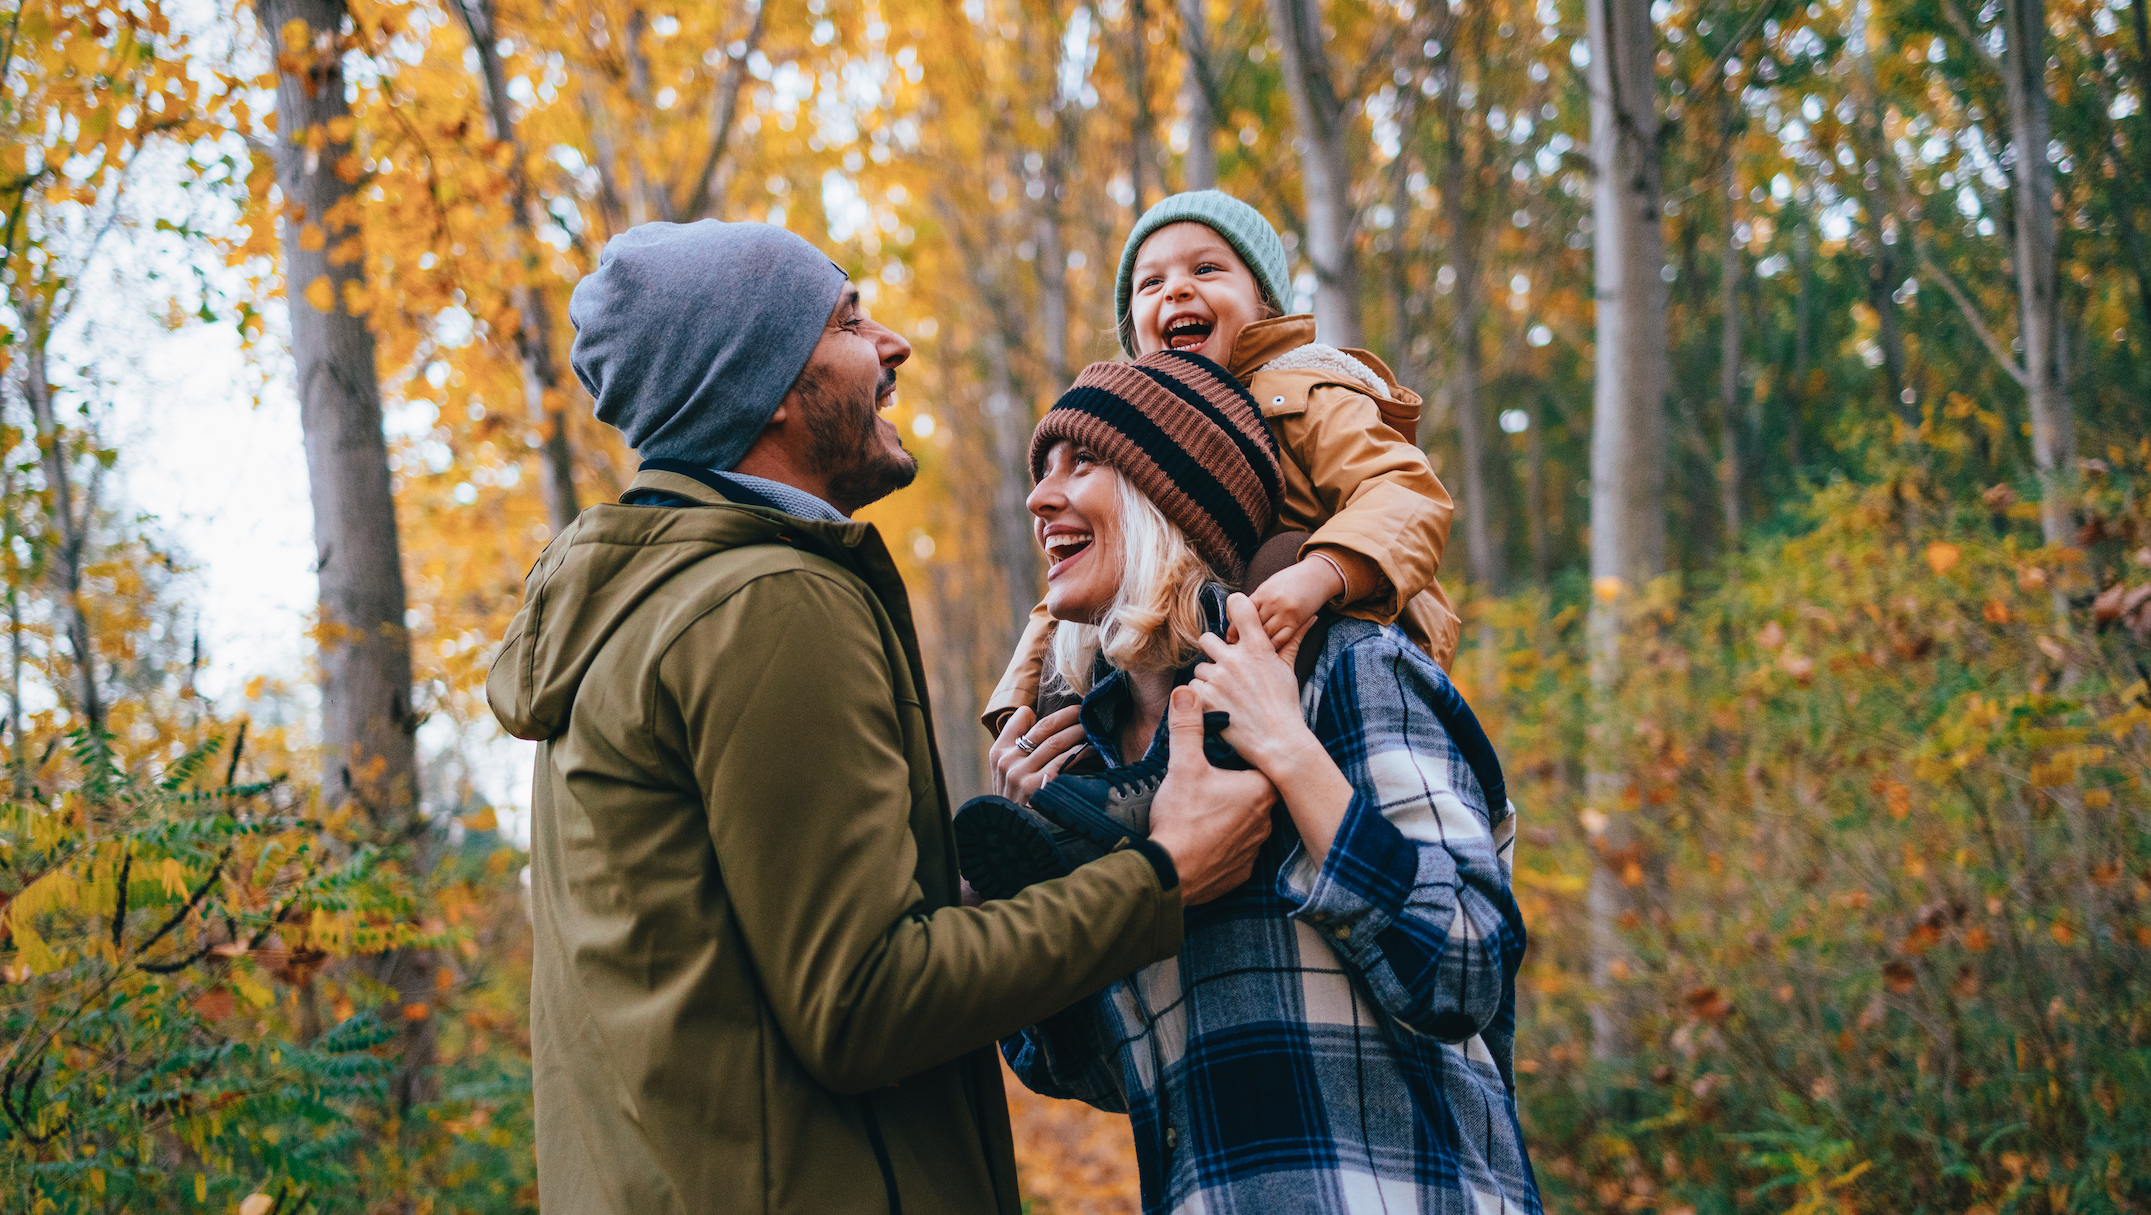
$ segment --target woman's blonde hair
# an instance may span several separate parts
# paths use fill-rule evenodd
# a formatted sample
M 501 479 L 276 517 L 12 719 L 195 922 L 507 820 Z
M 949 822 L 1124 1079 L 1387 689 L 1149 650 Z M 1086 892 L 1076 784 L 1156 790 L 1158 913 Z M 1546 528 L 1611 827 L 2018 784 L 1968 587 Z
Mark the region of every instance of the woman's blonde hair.
M 1090 692 L 1094 662 L 1101 654 L 1112 667 L 1128 671 L 1175 670 L 1201 654 L 1196 641 L 1206 628 L 1201 593 L 1205 583 L 1220 580 L 1182 531 L 1125 477 L 1113 468 L 1119 509 L 1121 576 L 1119 588 L 1097 624 L 1057 621 L 1050 650 L 1054 671 L 1078 696 Z

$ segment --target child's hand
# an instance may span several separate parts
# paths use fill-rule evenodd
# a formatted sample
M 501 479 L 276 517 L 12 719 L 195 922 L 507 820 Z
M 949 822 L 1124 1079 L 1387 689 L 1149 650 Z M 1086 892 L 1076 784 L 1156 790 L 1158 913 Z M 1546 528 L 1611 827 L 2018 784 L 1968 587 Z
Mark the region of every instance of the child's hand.
M 1323 606 L 1345 590 L 1344 580 L 1334 564 L 1317 556 L 1308 556 L 1262 583 L 1249 597 L 1273 648 L 1282 651 L 1313 619 Z

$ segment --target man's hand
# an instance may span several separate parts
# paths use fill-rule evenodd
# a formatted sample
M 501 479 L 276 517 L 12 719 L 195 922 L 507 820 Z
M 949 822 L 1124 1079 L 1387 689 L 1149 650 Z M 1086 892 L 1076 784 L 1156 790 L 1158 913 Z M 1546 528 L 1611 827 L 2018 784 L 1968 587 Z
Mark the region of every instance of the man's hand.
M 1228 771 L 1212 767 L 1203 754 L 1202 713 L 1197 695 L 1184 687 L 1173 690 L 1169 710 L 1169 754 L 1167 775 L 1152 804 L 1151 838 L 1172 857 L 1185 904 L 1196 905 L 1215 899 L 1250 879 L 1255 855 L 1270 832 L 1270 812 L 1277 795 L 1269 780 L 1256 771 Z
M 1324 606 L 1347 589 L 1336 566 L 1320 557 L 1311 555 L 1266 579 L 1248 596 L 1272 647 L 1281 651 L 1296 637 Z

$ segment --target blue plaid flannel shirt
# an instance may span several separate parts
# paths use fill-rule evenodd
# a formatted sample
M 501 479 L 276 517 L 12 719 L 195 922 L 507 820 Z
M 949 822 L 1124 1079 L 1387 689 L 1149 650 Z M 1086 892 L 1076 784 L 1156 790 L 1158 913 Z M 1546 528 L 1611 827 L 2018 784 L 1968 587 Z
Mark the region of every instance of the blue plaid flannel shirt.
M 1355 794 L 1324 864 L 1314 866 L 1282 811 L 1250 881 L 1220 900 L 1188 910 L 1183 950 L 1002 1043 L 1011 1068 L 1033 1091 L 1131 1114 L 1145 1215 L 1248 1215 L 1287 1212 L 1541 1214 L 1540 1199 L 1522 1139 L 1513 1092 L 1514 979 L 1526 942 L 1509 875 L 1516 816 L 1507 801 L 1491 816 L 1479 780 L 1436 714 L 1461 702 L 1443 672 L 1394 628 L 1340 619 L 1303 691 L 1303 708 L 1315 733 L 1352 784 Z M 1096 686 L 1083 708 L 1092 743 L 1117 764 L 1112 722 L 1128 693 L 1117 674 Z M 1466 741 L 1494 771 L 1490 748 L 1474 728 Z

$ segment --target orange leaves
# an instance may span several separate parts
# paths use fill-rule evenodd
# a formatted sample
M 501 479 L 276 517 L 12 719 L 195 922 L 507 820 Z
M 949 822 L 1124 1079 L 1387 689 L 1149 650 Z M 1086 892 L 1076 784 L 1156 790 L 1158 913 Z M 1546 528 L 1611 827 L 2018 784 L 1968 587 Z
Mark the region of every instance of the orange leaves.
M 1716 987 L 1706 986 L 1691 990 L 1684 997 L 1684 1003 L 1692 1015 L 1701 1020 L 1713 1023 L 1724 1022 L 1736 1009 L 1731 1000 Z
M 317 312 L 327 313 L 336 305 L 336 294 L 330 281 L 325 275 L 316 277 L 307 287 L 304 292 L 304 301 Z
M 1917 986 L 1917 975 L 1911 966 L 1905 962 L 1892 960 L 1883 966 L 1883 976 L 1886 988 L 1893 994 L 1907 994 Z
M 1945 575 L 1957 566 L 1961 560 L 1962 551 L 1958 545 L 1943 541 L 1936 541 L 1929 544 L 1924 553 L 1926 563 L 1937 576 Z

